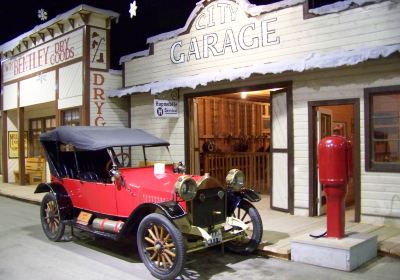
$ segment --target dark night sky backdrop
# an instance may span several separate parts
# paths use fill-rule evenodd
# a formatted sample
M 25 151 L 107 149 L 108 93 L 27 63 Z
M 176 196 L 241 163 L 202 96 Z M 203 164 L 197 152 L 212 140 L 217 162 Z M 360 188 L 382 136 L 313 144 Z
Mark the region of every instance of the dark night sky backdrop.
M 138 8 L 136 17 L 130 18 L 129 12 L 130 4 L 134 0 L 19 0 L 2 0 L 0 7 L 0 45 L 30 30 L 35 26 L 44 23 L 37 17 L 37 11 L 42 8 L 46 10 L 48 14 L 48 20 L 81 4 L 85 4 L 104 9 L 108 9 L 120 13 L 120 18 L 118 24 L 113 23 L 111 31 L 111 65 L 113 69 L 120 69 L 119 62 L 119 58 L 124 55 L 143 50 L 147 48 L 146 41 L 147 38 L 161 33 L 171 31 L 184 26 L 187 19 L 199 0 L 136 0 Z M 250 3 L 259 5 L 279 2 L 276 0 L 250 0 Z

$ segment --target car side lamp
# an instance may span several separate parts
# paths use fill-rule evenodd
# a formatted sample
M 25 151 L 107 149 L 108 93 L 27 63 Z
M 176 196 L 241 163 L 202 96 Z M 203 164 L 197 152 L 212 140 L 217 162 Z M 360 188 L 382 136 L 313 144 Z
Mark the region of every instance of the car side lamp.
M 237 169 L 231 169 L 228 173 L 226 177 L 226 184 L 234 190 L 232 191 L 239 191 L 244 187 L 244 183 L 245 179 L 244 174 L 241 170 Z

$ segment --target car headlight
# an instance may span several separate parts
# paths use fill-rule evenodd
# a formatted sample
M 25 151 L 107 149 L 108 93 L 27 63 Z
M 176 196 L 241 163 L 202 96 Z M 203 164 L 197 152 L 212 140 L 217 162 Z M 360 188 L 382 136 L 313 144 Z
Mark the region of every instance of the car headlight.
M 182 199 L 186 201 L 189 201 L 194 199 L 196 195 L 197 191 L 197 184 L 195 180 L 190 176 L 188 175 L 184 175 L 186 176 L 180 176 L 177 181 L 175 185 L 175 190 Z
M 226 183 L 235 191 L 239 191 L 244 185 L 244 174 L 241 170 L 237 169 L 231 169 L 228 173 L 226 177 Z

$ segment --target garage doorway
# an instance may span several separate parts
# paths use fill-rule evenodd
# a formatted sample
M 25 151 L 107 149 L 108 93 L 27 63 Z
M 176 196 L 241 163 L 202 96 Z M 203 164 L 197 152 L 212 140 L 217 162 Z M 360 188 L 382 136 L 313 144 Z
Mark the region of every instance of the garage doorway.
M 354 209 L 354 221 L 360 222 L 360 136 L 359 99 L 351 99 L 348 100 L 314 101 L 308 103 L 309 115 L 309 119 L 313 121 L 309 127 L 310 166 L 310 186 L 309 195 L 310 216 L 320 216 L 326 214 L 326 199 L 323 187 L 319 184 L 318 173 L 318 159 L 317 147 L 320 140 L 327 136 L 338 135 L 345 137 L 352 144 L 353 150 L 353 168 L 352 172 L 353 176 L 350 180 L 347 187 L 346 204 L 346 209 Z
M 253 188 L 259 193 L 271 195 L 270 207 L 275 210 L 293 213 L 294 182 L 293 177 L 293 125 L 292 102 L 292 82 L 273 84 L 243 88 L 226 89 L 213 92 L 208 92 L 185 94 L 184 100 L 185 116 L 185 161 L 190 173 L 201 174 L 208 173 L 223 183 L 229 168 L 239 168 L 243 170 L 246 176 L 246 186 Z
M 270 158 L 271 121 L 270 114 L 270 90 L 258 90 L 254 91 L 245 91 L 194 97 L 187 101 L 190 109 L 189 117 L 190 169 L 193 173 L 202 175 L 208 173 L 223 183 L 227 173 L 230 169 L 235 168 L 242 170 L 245 174 L 246 185 L 251 186 L 259 193 L 268 194 L 270 186 L 271 167 Z

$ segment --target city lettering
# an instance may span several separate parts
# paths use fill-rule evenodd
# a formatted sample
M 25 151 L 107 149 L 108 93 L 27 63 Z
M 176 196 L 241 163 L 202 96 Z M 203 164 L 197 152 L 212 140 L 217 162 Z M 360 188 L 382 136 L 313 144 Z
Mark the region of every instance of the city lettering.
M 243 25 L 238 28 L 226 28 L 223 36 L 213 32 L 207 33 L 199 37 L 192 37 L 187 39 L 174 42 L 170 49 L 170 59 L 175 65 L 200 59 L 225 55 L 227 51 L 233 53 L 275 45 L 280 43 L 280 37 L 275 34 L 276 32 L 272 26 L 277 20 L 277 18 L 269 18 L 258 22 L 254 22 Z M 222 25 L 235 22 L 237 18 L 238 6 L 223 2 L 216 4 L 211 4 L 198 15 L 193 23 L 196 30 L 205 30 L 218 24 Z

